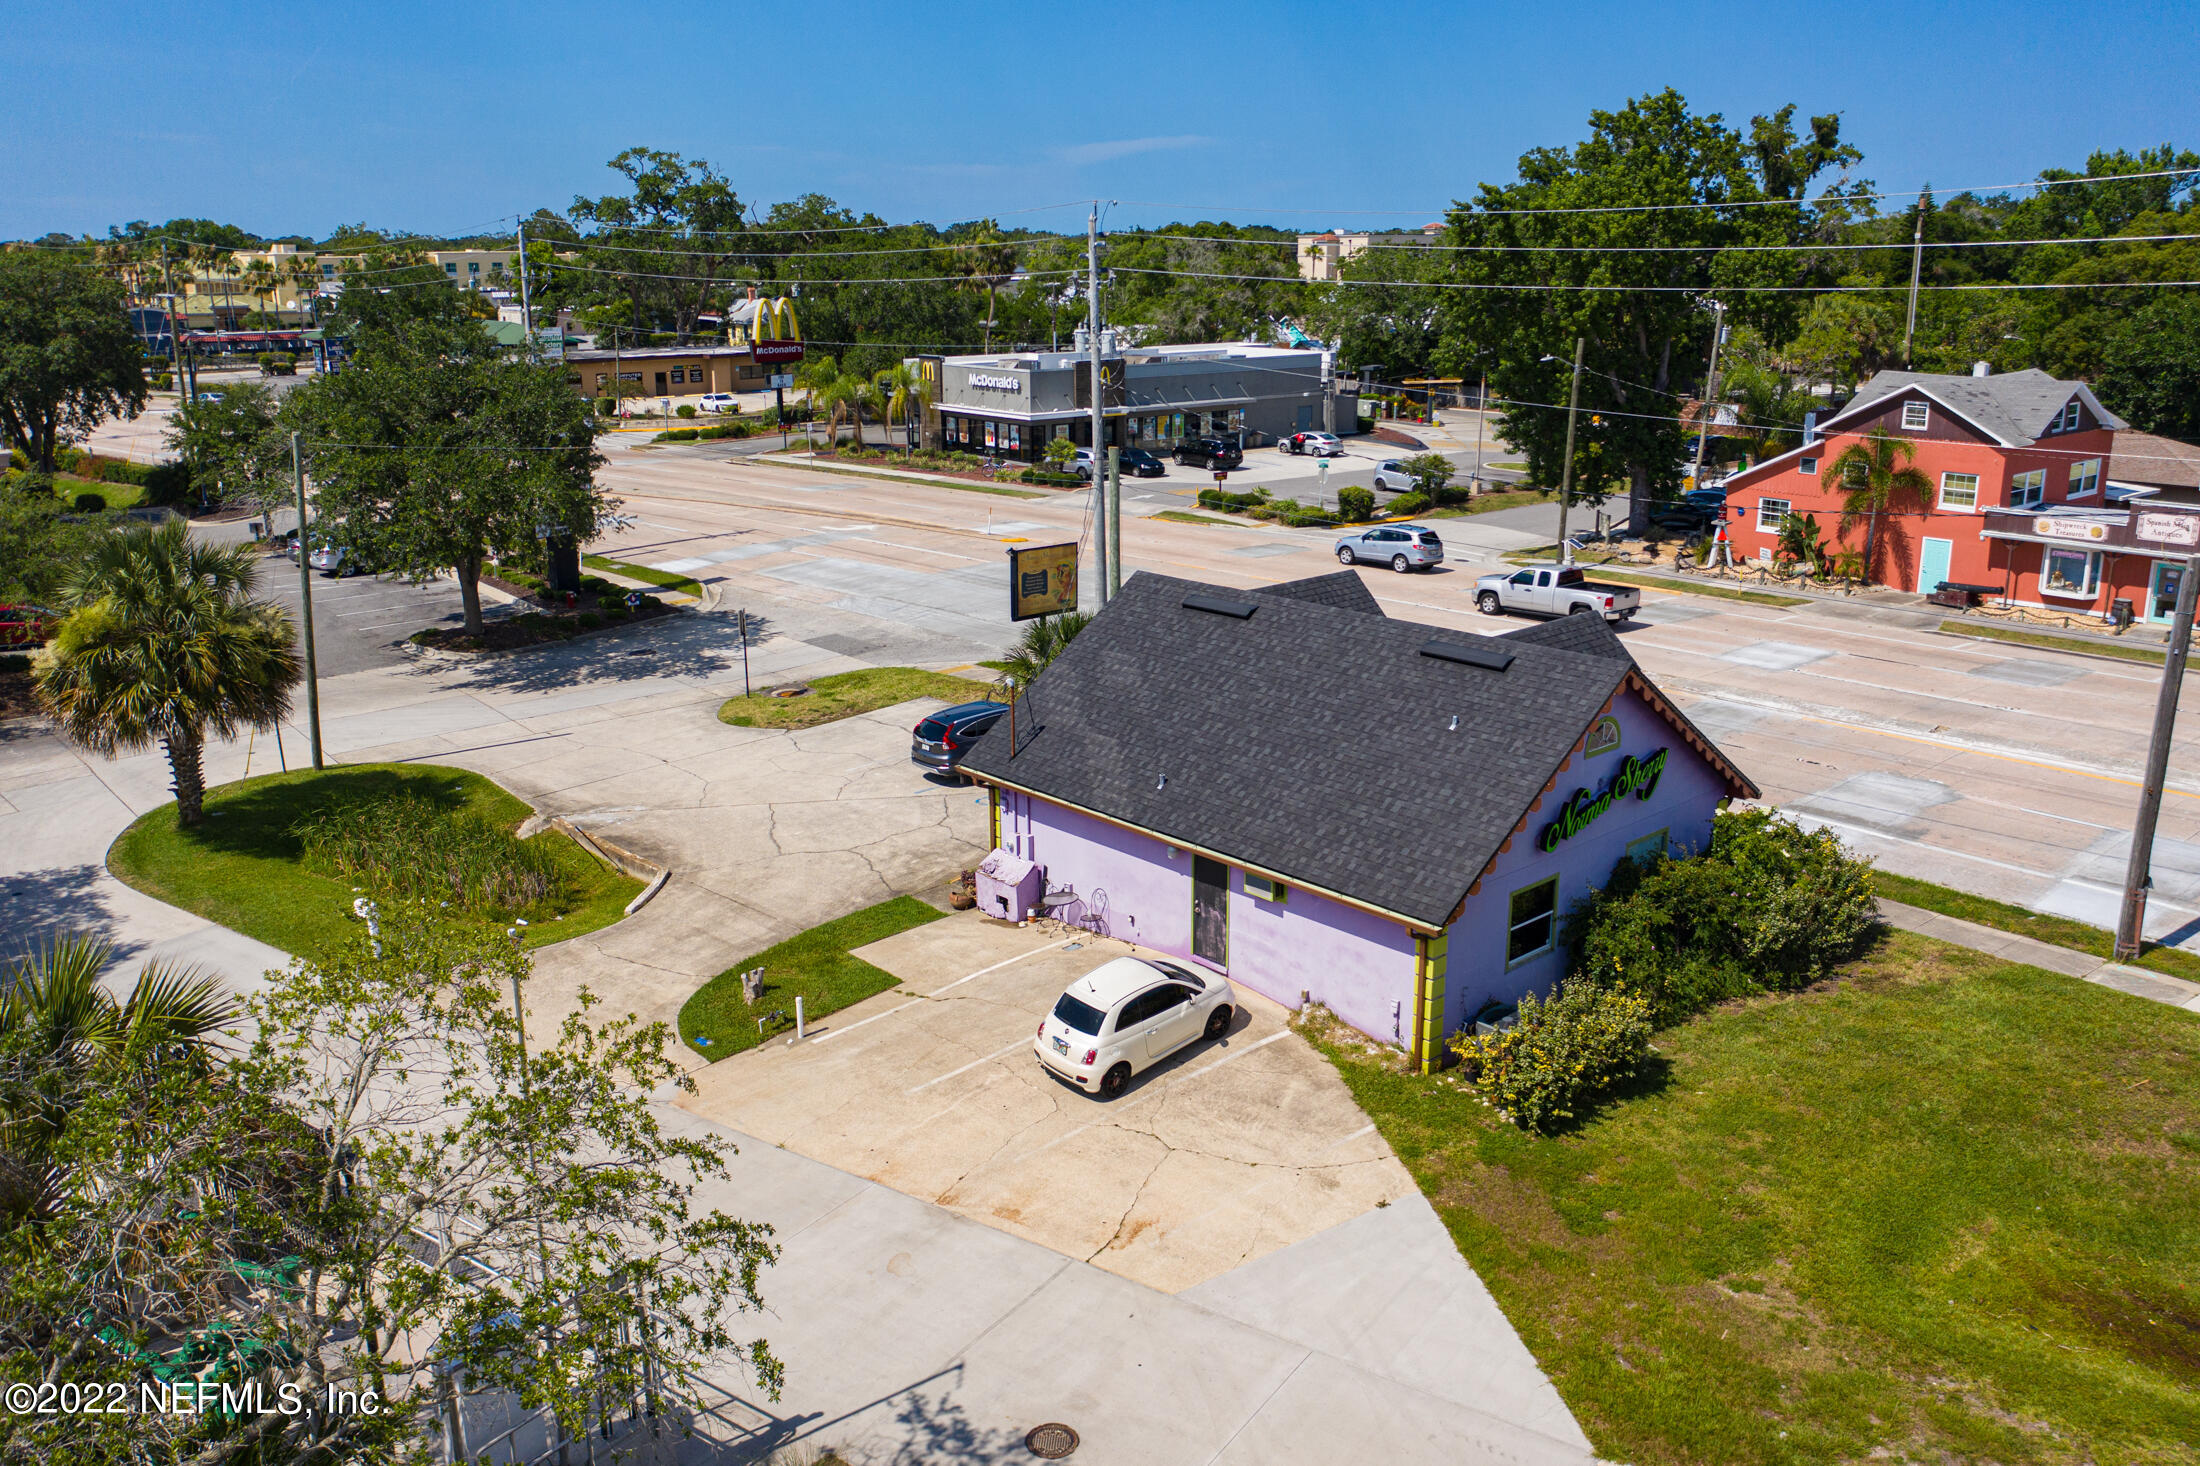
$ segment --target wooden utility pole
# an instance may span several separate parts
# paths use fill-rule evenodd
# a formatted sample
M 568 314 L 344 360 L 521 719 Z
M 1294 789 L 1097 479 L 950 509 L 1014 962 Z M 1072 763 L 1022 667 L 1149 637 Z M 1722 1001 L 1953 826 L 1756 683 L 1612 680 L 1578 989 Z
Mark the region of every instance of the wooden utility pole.
M 2166 654 L 2146 768 L 2128 861 L 2124 895 L 2113 953 L 2118 962 L 2137 959 L 2144 945 L 2143 926 L 2151 882 L 2150 863 L 2195 613 L 2196 597 L 2200 597 L 2200 555 L 2186 560 L 2181 574 L 2174 623 Z

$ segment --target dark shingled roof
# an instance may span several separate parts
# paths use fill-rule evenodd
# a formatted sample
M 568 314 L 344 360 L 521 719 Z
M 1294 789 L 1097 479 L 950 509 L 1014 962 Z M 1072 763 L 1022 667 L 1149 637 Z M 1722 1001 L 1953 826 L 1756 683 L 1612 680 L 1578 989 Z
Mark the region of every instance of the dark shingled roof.
M 963 769 L 1359 902 L 1432 929 L 1443 925 L 1607 701 L 1631 682 L 1668 707 L 1601 623 L 1582 616 L 1498 638 L 1366 614 L 1298 598 L 1139 573 L 1055 661 L 1018 704 L 1014 757 L 1006 722 L 972 748 Z M 1430 642 L 1513 656 L 1503 672 L 1422 653 Z M 1754 796 L 1748 780 L 1724 766 L 1736 794 Z M 1692 742 L 1701 737 L 1670 712 Z
M 1378 616 L 1385 614 L 1357 571 L 1344 570 L 1328 574 L 1255 588 L 1254 593 L 1263 596 L 1276 596 Z
M 1601 617 L 1590 615 L 1566 615 L 1551 620 L 1538 622 L 1508 634 L 1505 639 L 1508 645 L 1522 642 L 1632 663 L 1632 658 L 1619 637 Z
M 2033 367 L 2017 371 L 1979 376 L 1883 370 L 1864 383 L 1853 400 L 1826 425 L 1850 417 L 1871 404 L 1915 385 L 1993 435 L 2015 445 L 2028 445 L 2045 435 L 2054 419 L 2074 394 L 2084 398 L 2107 428 L 2121 429 L 2127 424 L 2098 404 L 2082 382 L 2058 379 Z

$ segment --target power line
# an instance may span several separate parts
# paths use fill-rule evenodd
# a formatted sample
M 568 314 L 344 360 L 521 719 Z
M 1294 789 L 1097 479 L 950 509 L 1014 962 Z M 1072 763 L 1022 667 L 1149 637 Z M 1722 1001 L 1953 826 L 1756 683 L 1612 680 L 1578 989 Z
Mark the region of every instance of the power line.
M 1929 183 L 1916 189 L 1875 193 L 1820 194 L 1817 205 L 1914 198 L 1930 191 L 1943 198 L 1997 194 L 2012 189 L 2043 190 L 2083 184 L 2135 181 L 2158 178 L 2200 179 L 2200 169 L 2170 169 L 2136 173 L 2124 173 L 1936 190 Z M 1815 201 L 1799 197 L 1636 205 L 1567 206 L 1550 208 L 1472 210 L 1483 216 L 1631 212 L 1662 212 L 1701 209 L 1782 206 L 1813 207 Z M 1323 214 L 1354 216 L 1427 216 L 1429 210 L 1242 207 L 1141 201 L 1118 201 L 1125 206 L 1182 209 L 1211 214 L 1263 213 L 1292 215 Z
M 1676 285 L 1517 283 L 1340 279 L 1326 283 L 1343 286 L 1388 287 L 1493 291 L 1682 293 L 1694 294 L 1757 293 L 1793 293 L 1826 294 L 1908 291 L 1907 285 Z M 1927 284 L 1918 288 L 1929 291 L 2030 290 L 2190 287 L 2200 284 L 2200 280 L 2159 281 Z M 1296 277 L 1144 268 L 1118 265 L 1111 267 L 1116 273 L 1206 279 L 1299 284 Z
M 1368 243 L 1360 250 L 1549 254 L 1717 253 L 1772 252 L 1826 252 L 1876 250 L 1914 250 L 1915 242 L 1759 244 L 1753 245 L 1598 245 L 1594 246 L 1524 245 L 1449 245 L 1429 243 Z M 2028 246 L 2110 244 L 2200 240 L 2200 233 L 2005 240 L 1924 241 L 1923 249 L 1976 248 L 2010 248 Z M 1218 239 L 1211 236 L 1141 233 L 1129 237 L 1297 248 L 1297 240 Z

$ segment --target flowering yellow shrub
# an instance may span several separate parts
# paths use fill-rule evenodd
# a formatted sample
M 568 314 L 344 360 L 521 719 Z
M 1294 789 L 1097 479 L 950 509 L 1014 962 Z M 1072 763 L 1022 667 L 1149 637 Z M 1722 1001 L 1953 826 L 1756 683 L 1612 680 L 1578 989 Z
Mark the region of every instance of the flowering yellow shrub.
M 1648 998 L 1629 989 L 1568 982 L 1546 1003 L 1529 994 L 1519 1001 L 1516 1027 L 1480 1037 L 1461 1031 L 1449 1045 L 1463 1060 L 1477 1090 L 1507 1118 L 1527 1129 L 1542 1131 L 1554 1121 L 1573 1119 L 1580 1101 L 1634 1073 L 1647 1056 L 1653 1011 Z

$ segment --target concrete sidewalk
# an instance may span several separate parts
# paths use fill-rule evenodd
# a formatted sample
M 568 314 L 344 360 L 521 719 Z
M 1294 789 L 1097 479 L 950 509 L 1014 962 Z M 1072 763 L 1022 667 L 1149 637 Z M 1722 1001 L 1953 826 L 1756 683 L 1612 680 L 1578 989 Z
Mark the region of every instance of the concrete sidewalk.
M 2200 1013 L 2200 984 L 2154 971 L 2108 961 L 2086 953 L 1881 898 L 1878 904 L 1882 917 L 1894 927 L 2019 962 L 2072 976 L 2138 997 Z

